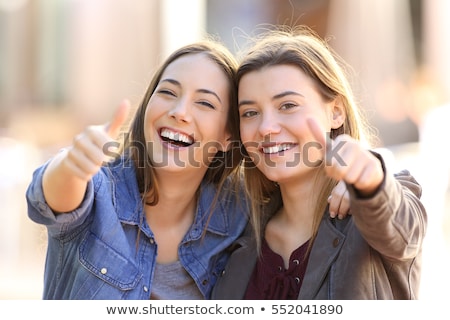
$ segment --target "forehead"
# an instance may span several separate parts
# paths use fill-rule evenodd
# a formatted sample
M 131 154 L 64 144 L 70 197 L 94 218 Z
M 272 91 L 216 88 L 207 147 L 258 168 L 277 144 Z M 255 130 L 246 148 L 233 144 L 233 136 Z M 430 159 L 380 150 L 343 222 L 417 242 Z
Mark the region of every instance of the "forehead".
M 225 73 L 218 64 L 211 59 L 207 54 L 203 53 L 193 53 L 184 55 L 171 62 L 162 73 L 162 78 L 167 77 L 172 77 L 198 78 L 202 77 L 206 80 L 217 78 L 227 81 L 227 77 Z
M 260 69 L 249 72 L 242 76 L 239 83 L 239 94 L 245 93 L 249 90 L 253 91 L 268 90 L 276 93 L 282 90 L 292 89 L 300 87 L 313 86 L 313 80 L 300 68 L 296 66 L 282 64 L 284 65 L 273 65 L 264 67 Z

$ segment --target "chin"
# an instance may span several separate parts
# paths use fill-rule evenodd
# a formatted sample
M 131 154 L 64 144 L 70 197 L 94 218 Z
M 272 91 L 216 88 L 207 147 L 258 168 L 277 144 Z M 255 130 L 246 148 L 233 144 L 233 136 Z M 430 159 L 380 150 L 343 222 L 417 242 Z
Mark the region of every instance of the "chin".
M 277 183 L 281 183 L 287 179 L 289 179 L 290 175 L 282 174 L 284 173 L 272 172 L 274 171 L 273 168 L 268 170 L 270 170 L 270 172 L 266 171 L 263 171 L 263 174 L 270 180 Z

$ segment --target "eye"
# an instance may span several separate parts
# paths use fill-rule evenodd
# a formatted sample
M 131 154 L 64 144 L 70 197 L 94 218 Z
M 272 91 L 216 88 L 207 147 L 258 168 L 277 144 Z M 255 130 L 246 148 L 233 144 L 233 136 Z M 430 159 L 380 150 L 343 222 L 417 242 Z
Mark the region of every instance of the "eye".
M 212 109 L 216 109 L 216 107 L 211 103 L 207 101 L 199 101 L 198 103 L 203 106 L 207 106 L 205 107 Z
M 166 89 L 161 89 L 157 91 L 157 93 L 165 95 L 173 96 L 174 97 L 176 96 L 174 92 L 170 90 Z
M 241 118 L 248 118 L 253 117 L 259 114 L 257 113 L 259 112 L 252 110 L 247 110 L 249 111 L 245 111 L 241 113 Z
M 283 103 L 280 108 L 282 110 L 287 110 L 297 107 L 298 105 L 294 103 L 288 102 L 287 103 Z

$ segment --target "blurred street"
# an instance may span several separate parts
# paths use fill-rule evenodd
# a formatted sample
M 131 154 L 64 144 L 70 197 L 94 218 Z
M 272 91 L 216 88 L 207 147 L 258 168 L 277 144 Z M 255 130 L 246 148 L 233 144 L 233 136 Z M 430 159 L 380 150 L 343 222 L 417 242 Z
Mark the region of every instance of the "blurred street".
M 355 93 L 379 139 L 376 147 L 385 151 L 392 172 L 407 168 L 423 187 L 423 201 L 429 214 L 429 226 L 424 251 L 422 290 L 420 299 L 427 300 L 446 297 L 450 282 L 445 275 L 450 261 L 450 160 L 446 131 L 450 115 L 450 0 L 383 0 L 371 1 L 349 0 L 188 0 L 88 0 L 66 1 L 36 0 L 0 0 L 0 299 L 41 299 L 47 238 L 46 229 L 28 220 L 25 193 L 34 170 L 46 161 L 62 147 L 69 145 L 74 137 L 88 125 L 101 124 L 108 120 L 121 100 L 127 97 L 134 108 L 138 105 L 157 65 L 175 48 L 201 38 L 207 33 L 217 36 L 237 55 L 246 38 L 259 27 L 269 24 L 306 24 L 328 39 L 331 47 L 348 63 L 354 77 Z

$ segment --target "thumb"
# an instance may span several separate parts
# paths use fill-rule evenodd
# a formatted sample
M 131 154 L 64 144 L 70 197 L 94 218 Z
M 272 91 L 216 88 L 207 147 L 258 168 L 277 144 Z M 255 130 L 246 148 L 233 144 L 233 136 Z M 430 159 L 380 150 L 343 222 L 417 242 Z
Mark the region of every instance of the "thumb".
M 113 138 L 117 136 L 121 127 L 125 122 L 128 117 L 128 116 L 130 109 L 130 102 L 127 100 L 123 100 L 119 105 L 111 121 L 105 125 L 105 130 L 108 135 Z

